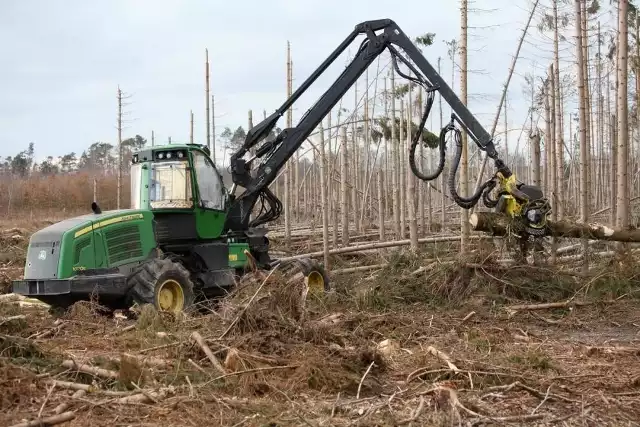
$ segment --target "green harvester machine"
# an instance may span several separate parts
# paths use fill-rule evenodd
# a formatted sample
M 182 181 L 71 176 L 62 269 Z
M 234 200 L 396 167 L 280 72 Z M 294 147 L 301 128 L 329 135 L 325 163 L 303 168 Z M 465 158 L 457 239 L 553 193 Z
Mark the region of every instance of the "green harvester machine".
M 102 212 L 95 201 L 92 205 L 92 213 L 64 220 L 34 233 L 30 239 L 23 279 L 12 283 L 13 292 L 38 299 L 56 308 L 65 308 L 80 300 L 88 300 L 94 295 L 102 305 L 112 309 L 126 309 L 135 304 L 152 304 L 159 310 L 176 312 L 185 310 L 201 299 L 214 299 L 226 294 L 239 278 L 251 268 L 270 269 L 280 262 L 269 258 L 269 241 L 264 227 L 242 227 L 228 230 L 224 225 L 243 223 L 230 219 L 236 199 L 224 186 L 222 176 L 212 161 L 207 147 L 195 144 L 171 144 L 144 148 L 134 154 L 131 166 L 131 208 Z M 296 264 L 303 272 L 311 292 L 330 290 L 328 278 L 321 265 L 309 259 L 300 259 Z

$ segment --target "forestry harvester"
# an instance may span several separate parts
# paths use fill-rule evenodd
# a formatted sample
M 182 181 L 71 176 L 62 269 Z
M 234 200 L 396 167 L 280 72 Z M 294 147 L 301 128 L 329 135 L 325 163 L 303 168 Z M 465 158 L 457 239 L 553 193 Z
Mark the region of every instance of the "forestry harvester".
M 93 294 L 105 305 L 114 308 L 150 303 L 160 310 L 179 311 L 186 309 L 200 296 L 209 297 L 222 294 L 250 267 L 269 270 L 282 262 L 271 258 L 265 224 L 278 219 L 283 206 L 269 187 L 288 160 L 373 61 L 386 50 L 390 52 L 394 68 L 399 75 L 422 87 L 427 93 L 424 112 L 410 148 L 410 167 L 416 176 L 427 181 L 438 177 L 444 168 L 447 132 L 454 132 L 457 150 L 448 186 L 455 202 L 468 210 L 482 197 L 486 205 L 525 223 L 523 237 L 543 235 L 549 210 L 547 202 L 538 188 L 517 183 L 515 177 L 499 158 L 491 137 L 402 30 L 390 19 L 362 22 L 291 96 L 271 115 L 248 131 L 244 145 L 229 159 L 233 186 L 227 190 L 206 146 L 191 144 L 144 147 L 134 154 L 131 166 L 131 209 L 101 212 L 95 201 L 92 205 L 93 213 L 61 221 L 37 232 L 30 239 L 23 279 L 13 282 L 13 292 L 39 299 L 54 306 L 65 307 L 78 300 L 89 299 Z M 365 36 L 354 57 L 332 85 L 302 117 L 297 125 L 269 138 L 278 121 L 292 105 L 359 35 Z M 462 152 L 458 123 L 475 143 L 495 162 L 496 174 L 468 199 L 456 194 L 455 176 Z M 423 131 L 436 91 L 453 109 L 450 123 L 441 131 L 439 140 L 440 164 L 436 173 L 426 175 L 419 171 L 415 159 L 416 146 L 425 143 Z M 303 258 L 299 263 L 311 291 L 325 292 L 330 289 L 328 277 L 321 264 Z M 407 66 L 413 76 L 406 75 L 399 68 L 398 61 Z M 488 194 L 497 187 L 499 197 L 493 200 Z

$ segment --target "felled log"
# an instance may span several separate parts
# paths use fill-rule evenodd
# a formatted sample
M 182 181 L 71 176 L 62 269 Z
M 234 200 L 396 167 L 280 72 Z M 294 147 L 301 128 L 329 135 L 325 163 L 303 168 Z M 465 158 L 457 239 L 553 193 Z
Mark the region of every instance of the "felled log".
M 640 242 L 640 229 L 622 230 L 617 230 L 603 225 L 576 223 L 564 221 L 548 222 L 547 233 L 544 235 L 566 238 L 585 238 L 591 240 L 616 241 L 619 242 Z M 507 234 L 513 220 L 505 215 L 493 212 L 476 212 L 471 215 L 469 221 L 473 230 L 492 234 L 496 236 L 503 236 Z

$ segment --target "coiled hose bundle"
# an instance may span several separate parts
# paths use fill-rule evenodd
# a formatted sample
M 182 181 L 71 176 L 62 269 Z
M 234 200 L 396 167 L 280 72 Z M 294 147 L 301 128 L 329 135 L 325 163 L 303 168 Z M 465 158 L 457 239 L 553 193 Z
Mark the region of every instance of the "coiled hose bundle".
M 442 128 L 439 137 L 439 163 L 436 171 L 429 175 L 425 175 L 417 168 L 415 159 L 416 149 L 419 143 L 421 132 L 418 132 L 414 137 L 410 146 L 409 161 L 410 167 L 413 173 L 420 179 L 424 181 L 430 181 L 438 178 L 444 169 L 446 154 L 446 137 L 448 132 L 453 131 L 456 145 L 456 150 L 453 162 L 453 166 L 449 173 L 448 180 L 448 184 L 451 196 L 456 204 L 465 209 L 470 209 L 476 205 L 481 197 L 485 206 L 493 209 L 497 204 L 499 200 L 491 198 L 489 194 L 497 185 L 496 180 L 492 178 L 484 183 L 471 197 L 465 198 L 458 194 L 456 187 L 456 177 L 461 158 L 463 145 L 462 146 L 461 131 L 454 126 L 453 119 L 448 125 Z M 426 121 L 427 112 L 421 125 Z

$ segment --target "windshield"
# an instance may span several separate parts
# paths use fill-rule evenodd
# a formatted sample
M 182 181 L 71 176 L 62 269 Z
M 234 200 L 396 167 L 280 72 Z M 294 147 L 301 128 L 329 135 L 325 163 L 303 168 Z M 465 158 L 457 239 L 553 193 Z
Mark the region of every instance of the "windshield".
M 152 209 L 173 208 L 189 208 L 193 207 L 191 182 L 187 167 L 187 161 L 174 161 L 170 162 L 155 163 L 152 167 L 149 186 L 150 191 L 149 200 Z

